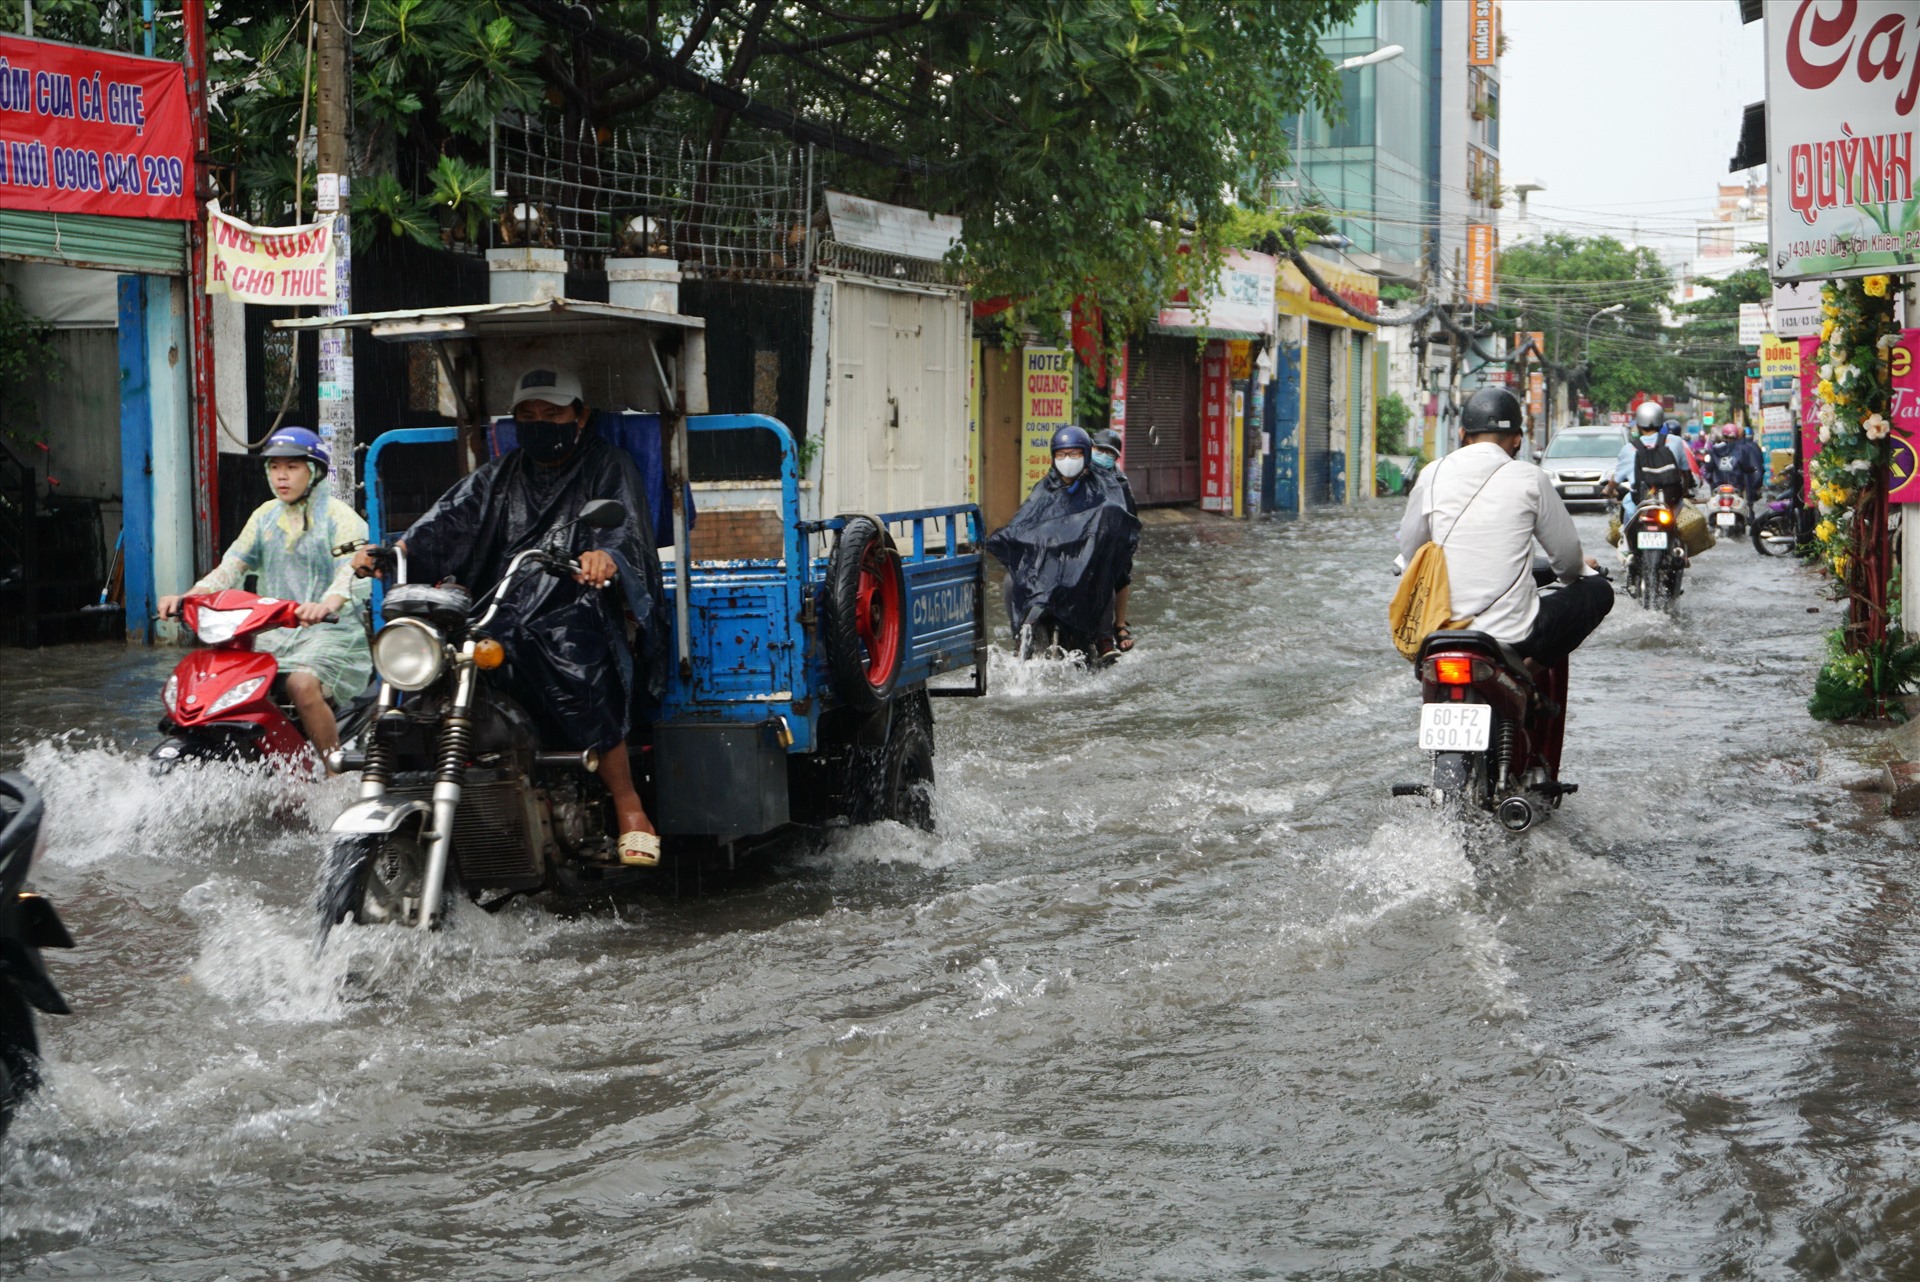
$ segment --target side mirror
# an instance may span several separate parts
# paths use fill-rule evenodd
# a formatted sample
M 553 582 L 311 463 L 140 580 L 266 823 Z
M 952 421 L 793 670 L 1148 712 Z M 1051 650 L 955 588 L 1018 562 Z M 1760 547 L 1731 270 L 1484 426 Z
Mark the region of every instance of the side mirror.
M 618 527 L 627 520 L 627 510 L 619 501 L 608 499 L 597 499 L 589 502 L 582 507 L 577 518 L 579 522 L 593 528 L 606 529 Z

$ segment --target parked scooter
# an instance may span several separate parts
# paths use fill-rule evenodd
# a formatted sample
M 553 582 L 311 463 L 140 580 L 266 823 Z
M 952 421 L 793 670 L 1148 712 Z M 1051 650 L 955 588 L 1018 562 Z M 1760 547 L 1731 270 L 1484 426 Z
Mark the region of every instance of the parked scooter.
M 1716 533 L 1735 538 L 1744 536 L 1749 522 L 1749 508 L 1741 494 L 1732 484 L 1721 484 L 1713 492 L 1707 502 L 1707 518 Z
M 155 767 L 165 771 L 185 760 L 255 761 L 272 760 L 288 764 L 310 764 L 309 743 L 295 707 L 281 687 L 277 657 L 254 649 L 254 637 L 272 629 L 298 627 L 297 602 L 266 597 L 234 588 L 182 598 L 180 617 L 205 647 L 189 651 L 168 679 L 161 696 L 165 714 L 158 727 L 166 737 L 148 754 Z M 368 716 L 364 701 L 341 715 L 339 726 L 342 743 L 357 735 Z
M 1525 832 L 1579 786 L 1559 781 L 1568 671 L 1567 660 L 1533 672 L 1511 646 L 1477 630 L 1435 631 L 1423 644 L 1416 666 L 1423 701 L 1417 743 L 1433 757 L 1429 783 L 1394 785 L 1393 796 L 1428 796 L 1436 809 L 1477 809 L 1495 815 L 1510 832 Z M 1553 582 L 1552 572 L 1535 569 L 1535 581 L 1545 588 Z
M 586 503 L 575 520 L 557 526 L 541 545 L 514 556 L 501 580 L 476 600 L 461 586 L 407 584 L 404 555 L 379 548 L 375 562 L 393 585 L 384 595 L 384 621 L 371 646 L 378 683 L 374 718 L 358 751 L 340 750 L 329 759 L 330 769 L 361 774 L 359 800 L 333 822 L 334 845 L 318 898 L 321 937 L 349 916 L 359 923 L 431 928 L 443 921 L 455 884 L 471 894 L 505 891 L 489 908 L 516 894 L 555 888 L 574 893 L 609 889 L 650 876 L 648 869 L 619 865 L 613 853 L 618 824 L 610 796 L 597 776 L 597 753 L 547 751 L 528 712 L 485 677 L 504 662 L 503 646 L 486 633 L 501 604 L 530 573 L 572 578 L 581 568 L 565 548 L 575 525 L 614 529 L 627 518 L 622 503 L 602 499 Z
M 1768 496 L 1764 497 L 1750 524 L 1749 531 L 1753 546 L 1761 555 L 1778 556 L 1792 552 L 1797 543 L 1801 514 L 1793 499 L 1791 489 L 1770 489 Z
M 1675 514 L 1658 494 L 1650 495 L 1636 508 L 1633 518 L 1623 526 L 1622 537 L 1628 560 L 1628 591 L 1645 609 L 1668 608 L 1680 593 L 1686 563 Z
M 39 1085 L 39 1046 L 30 1006 L 48 1014 L 71 1014 L 70 1007 L 52 982 L 40 955 L 43 948 L 72 948 L 74 942 L 49 901 L 22 889 L 32 863 L 44 847 L 44 809 L 40 793 L 23 774 L 0 772 L 0 1136 L 9 1128 L 16 1105 Z

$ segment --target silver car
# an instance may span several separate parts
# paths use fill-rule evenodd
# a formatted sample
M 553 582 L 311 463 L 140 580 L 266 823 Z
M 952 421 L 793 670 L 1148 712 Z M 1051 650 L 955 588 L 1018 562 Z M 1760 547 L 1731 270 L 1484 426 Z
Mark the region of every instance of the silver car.
M 1550 442 L 1539 463 L 1557 493 L 1570 507 L 1582 504 L 1605 505 L 1605 487 L 1612 474 L 1619 452 L 1626 442 L 1624 433 L 1616 429 L 1563 430 Z

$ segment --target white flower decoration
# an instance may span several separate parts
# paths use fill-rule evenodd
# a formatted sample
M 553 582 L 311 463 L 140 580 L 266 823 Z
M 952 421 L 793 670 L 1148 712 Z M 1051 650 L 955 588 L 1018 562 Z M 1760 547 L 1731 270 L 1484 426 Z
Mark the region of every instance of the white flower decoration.
M 1830 362 L 1819 365 L 1819 375 L 1822 380 L 1832 380 L 1834 365 Z
M 1823 418 L 1818 430 L 1818 438 L 1823 445 L 1830 443 L 1831 433 L 1830 423 Z
M 1890 332 L 1879 339 L 1876 345 L 1877 349 L 1883 353 L 1889 352 L 1893 347 L 1899 344 L 1901 337 L 1898 332 Z
M 1868 415 L 1862 422 L 1862 429 L 1868 438 L 1874 440 L 1884 439 L 1890 434 L 1891 425 L 1883 416 L 1876 412 Z
M 1860 473 L 1864 473 L 1870 470 L 1870 464 L 1868 460 L 1864 459 L 1857 459 L 1850 461 L 1847 465 L 1847 470 L 1851 472 Z

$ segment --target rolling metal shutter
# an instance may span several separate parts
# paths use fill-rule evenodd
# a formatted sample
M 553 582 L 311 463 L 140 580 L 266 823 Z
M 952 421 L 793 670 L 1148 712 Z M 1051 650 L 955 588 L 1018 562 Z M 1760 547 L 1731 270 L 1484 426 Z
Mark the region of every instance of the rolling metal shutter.
M 1130 376 L 1126 454 L 1127 472 L 1141 503 L 1191 502 L 1199 499 L 1199 377 L 1196 345 L 1190 337 L 1150 335 L 1132 345 L 1129 355 Z
M 186 245 L 183 222 L 0 209 L 0 258 L 21 258 L 59 263 L 79 267 L 142 274 L 180 275 L 186 272 Z
M 1331 372 L 1332 327 L 1310 322 L 1306 358 L 1306 378 L 1301 482 L 1304 506 L 1326 505 L 1335 501 L 1330 487 L 1331 421 Z

